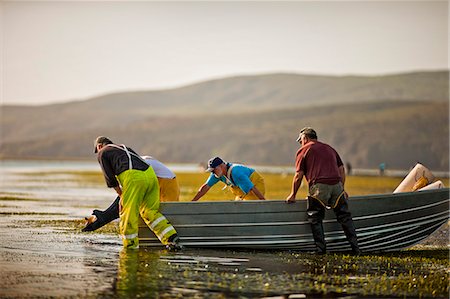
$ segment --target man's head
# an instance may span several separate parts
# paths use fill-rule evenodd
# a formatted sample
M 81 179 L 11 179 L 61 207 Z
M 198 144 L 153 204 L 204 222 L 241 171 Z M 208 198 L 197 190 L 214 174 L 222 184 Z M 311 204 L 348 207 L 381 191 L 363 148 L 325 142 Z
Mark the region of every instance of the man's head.
M 94 153 L 98 153 L 104 146 L 108 144 L 112 144 L 113 143 L 108 137 L 102 136 L 98 136 L 94 142 Z
M 212 172 L 217 176 L 215 177 L 220 177 L 224 175 L 226 171 L 226 165 L 224 161 L 219 157 L 213 157 L 215 158 L 211 158 L 208 162 L 208 167 L 206 171 L 208 172 Z
M 300 143 L 301 143 L 302 146 L 311 140 L 317 140 L 317 134 L 315 130 L 310 127 L 303 127 L 305 128 L 301 129 L 298 137 L 296 141 Z

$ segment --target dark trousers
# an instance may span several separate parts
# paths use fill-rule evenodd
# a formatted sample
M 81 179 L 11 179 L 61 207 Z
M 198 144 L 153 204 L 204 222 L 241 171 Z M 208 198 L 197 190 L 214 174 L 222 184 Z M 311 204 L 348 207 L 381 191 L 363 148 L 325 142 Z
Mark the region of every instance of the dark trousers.
M 326 245 L 323 227 L 322 223 L 325 216 L 325 208 L 318 200 L 308 196 L 308 206 L 307 210 L 308 220 L 311 226 L 313 236 L 318 253 L 326 253 Z M 359 249 L 358 245 L 356 232 L 350 212 L 348 208 L 348 200 L 343 196 L 339 201 L 339 202 L 333 210 L 339 223 L 340 223 L 348 241 L 349 242 L 354 253 L 359 253 Z

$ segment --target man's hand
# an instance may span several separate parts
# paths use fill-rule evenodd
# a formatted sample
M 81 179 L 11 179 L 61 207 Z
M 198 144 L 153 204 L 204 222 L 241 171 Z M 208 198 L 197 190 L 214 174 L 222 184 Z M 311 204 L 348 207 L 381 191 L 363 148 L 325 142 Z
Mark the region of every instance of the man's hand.
M 257 196 L 259 200 L 265 200 L 265 198 L 263 194 L 255 187 L 257 186 L 252 186 L 254 187 L 250 190 L 256 195 L 256 198 Z
M 287 198 L 286 201 L 286 203 L 294 203 L 296 202 L 295 198 L 299 189 L 301 185 L 302 180 L 304 175 L 303 171 L 299 171 L 297 172 L 296 172 L 293 178 L 291 192 Z
M 296 201 L 295 196 L 291 193 L 286 199 L 286 203 L 290 204 L 291 203 L 295 203 Z

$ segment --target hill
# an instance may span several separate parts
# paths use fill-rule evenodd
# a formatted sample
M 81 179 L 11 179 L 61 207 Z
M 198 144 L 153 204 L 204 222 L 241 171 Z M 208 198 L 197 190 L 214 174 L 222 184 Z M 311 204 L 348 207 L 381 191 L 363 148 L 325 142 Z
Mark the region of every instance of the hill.
M 195 116 L 159 117 L 146 119 L 123 125 L 119 122 L 108 129 L 97 130 L 93 129 L 75 133 L 59 133 L 25 142 L 5 143 L 1 151 L 4 156 L 13 157 L 94 158 L 92 151 L 92 140 L 99 134 L 110 136 L 114 141 L 131 145 L 134 149 L 143 154 L 151 154 L 163 161 L 180 162 L 204 162 L 212 156 L 219 155 L 231 161 L 239 161 L 252 164 L 292 165 L 298 145 L 295 140 L 301 127 L 308 125 L 313 126 L 318 132 L 320 140 L 331 144 L 338 150 L 345 161 L 351 162 L 354 167 L 376 168 L 379 163 L 385 162 L 388 168 L 407 169 L 419 161 L 434 170 L 448 170 L 449 137 L 448 122 L 448 103 L 432 102 L 374 102 L 369 103 L 311 107 L 252 113 L 238 113 L 199 117 Z
M 128 92 L 108 94 L 83 101 L 33 107 L 21 106 L 1 106 L 2 117 L 0 125 L 2 129 L 2 142 L 11 142 L 63 132 L 68 133 L 97 128 L 107 127 L 111 120 L 119 121 L 124 125 L 153 116 L 177 115 L 177 116 L 227 113 L 232 112 L 250 112 L 297 107 L 306 107 L 310 105 L 327 105 L 373 101 L 448 101 L 449 95 L 448 87 L 449 77 L 448 71 L 440 72 L 422 72 L 384 76 L 364 77 L 346 76 L 342 77 L 283 74 L 244 76 L 213 80 L 171 90 Z
M 253 164 L 292 165 L 298 144 L 294 142 L 299 129 L 308 124 L 316 128 L 320 139 L 335 146 L 345 160 L 351 162 L 354 167 L 376 167 L 382 161 L 390 168 L 406 169 L 419 160 L 433 170 L 448 170 L 449 139 L 448 72 L 424 72 L 418 73 L 377 77 L 325 77 L 282 74 L 231 78 L 210 81 L 172 90 L 113 94 L 79 102 L 33 107 L 3 106 L 1 123 L 2 131 L 0 158 L 13 157 L 92 158 L 92 141 L 98 135 L 108 135 L 115 141 L 129 144 L 139 152 L 153 155 L 163 161 L 174 162 L 204 162 L 212 155 L 222 155 L 225 159 Z

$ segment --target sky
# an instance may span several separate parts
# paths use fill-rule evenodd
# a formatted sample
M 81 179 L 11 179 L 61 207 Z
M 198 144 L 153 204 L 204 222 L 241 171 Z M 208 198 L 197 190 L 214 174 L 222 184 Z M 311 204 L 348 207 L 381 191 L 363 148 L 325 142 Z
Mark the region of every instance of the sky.
M 104 94 L 123 91 L 164 89 L 178 87 L 207 80 L 233 76 L 283 72 L 288 73 L 334 75 L 380 75 L 415 71 L 448 69 L 448 20 L 449 12 L 448 1 L 433 2 L 429 1 L 356 1 L 224 2 L 212 2 L 88 1 L 1 1 L 0 6 L 0 51 L 1 57 L 0 104 L 36 105 L 86 99 Z

